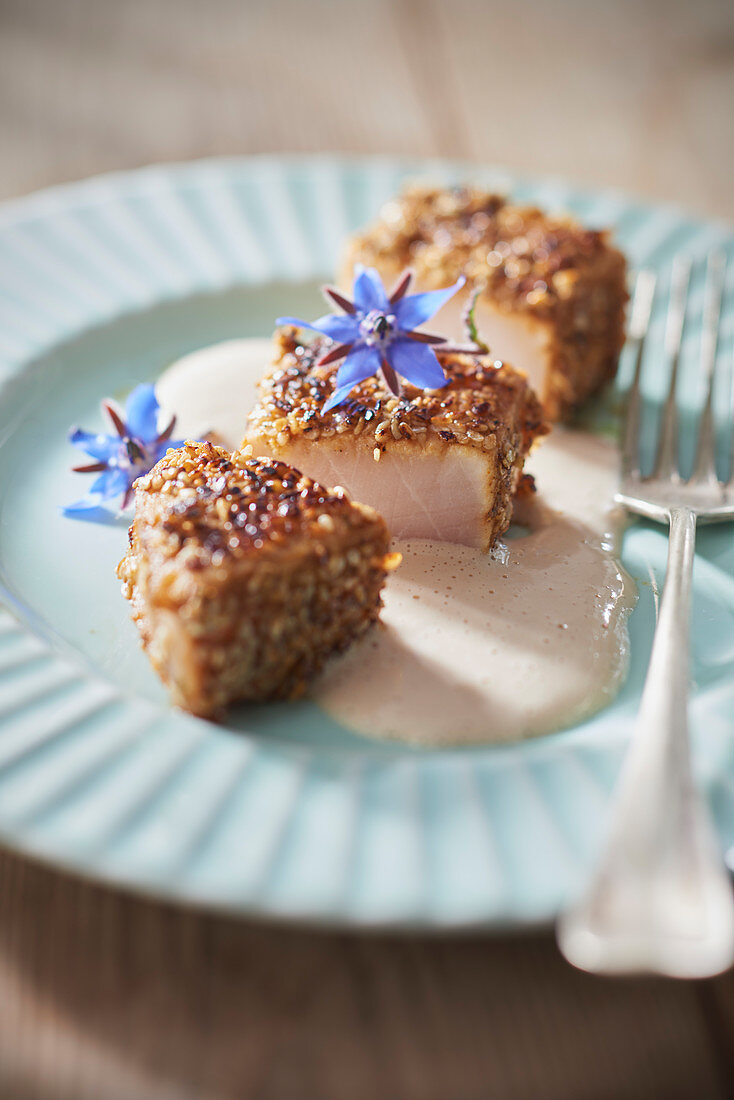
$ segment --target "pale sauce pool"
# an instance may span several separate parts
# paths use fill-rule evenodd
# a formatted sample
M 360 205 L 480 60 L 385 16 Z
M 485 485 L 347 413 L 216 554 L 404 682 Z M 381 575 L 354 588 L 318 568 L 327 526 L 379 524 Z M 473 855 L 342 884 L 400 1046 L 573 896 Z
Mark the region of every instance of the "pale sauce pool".
M 462 546 L 421 540 L 395 543 L 404 560 L 386 584 L 381 625 L 329 667 L 312 689 L 314 701 L 345 726 L 370 736 L 430 746 L 509 741 L 565 727 L 593 713 L 613 698 L 625 674 L 628 656 L 627 618 L 637 595 L 616 557 L 620 518 L 612 509 L 617 457 L 614 446 L 588 433 L 555 428 L 527 463 L 538 484 L 537 499 L 522 517 L 525 527 L 514 529 L 490 556 Z M 244 433 L 246 416 L 255 399 L 256 382 L 270 359 L 270 340 L 237 340 L 205 349 L 174 364 L 157 383 L 163 409 L 179 414 L 178 435 L 199 438 L 214 434 L 218 441 L 234 449 Z

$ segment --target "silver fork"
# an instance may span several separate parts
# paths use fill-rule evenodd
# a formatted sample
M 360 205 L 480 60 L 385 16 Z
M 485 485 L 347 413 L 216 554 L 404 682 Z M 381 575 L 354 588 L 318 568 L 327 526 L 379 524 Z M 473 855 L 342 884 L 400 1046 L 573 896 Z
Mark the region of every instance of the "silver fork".
M 714 840 L 707 809 L 692 780 L 687 711 L 689 688 L 689 629 L 692 573 L 697 523 L 734 520 L 734 470 L 725 485 L 717 479 L 713 403 L 719 320 L 725 277 L 725 257 L 712 253 L 707 262 L 700 361 L 707 393 L 701 414 L 693 476 L 684 482 L 679 475 L 677 453 L 678 421 L 676 388 L 691 269 L 690 261 L 679 257 L 674 263 L 664 344 L 670 375 L 653 474 L 643 478 L 638 457 L 641 414 L 640 381 L 644 348 L 655 289 L 653 273 L 643 271 L 637 279 L 629 334 L 636 354 L 634 380 L 628 394 L 620 491 L 614 499 L 630 511 L 670 526 L 667 570 L 649 668 L 634 733 L 614 799 L 606 845 L 586 895 L 559 919 L 558 938 L 562 953 L 576 966 L 598 973 L 650 972 L 680 977 L 706 977 L 722 971 L 734 962 L 734 900 L 730 881 Z

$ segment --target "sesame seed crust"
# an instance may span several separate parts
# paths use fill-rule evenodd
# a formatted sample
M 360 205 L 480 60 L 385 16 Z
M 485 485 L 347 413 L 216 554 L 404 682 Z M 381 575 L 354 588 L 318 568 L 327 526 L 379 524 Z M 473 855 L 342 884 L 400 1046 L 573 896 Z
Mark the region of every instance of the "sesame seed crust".
M 260 554 L 275 556 L 283 550 L 288 553 L 295 539 L 322 538 L 327 530 L 336 540 L 348 539 L 380 519 L 370 510 L 352 502 L 342 489 L 330 490 L 305 477 L 297 470 L 283 462 L 234 454 L 212 444 L 187 441 L 183 448 L 169 451 L 150 472 L 136 482 L 136 505 L 146 495 L 160 494 L 163 503 L 161 522 L 166 533 L 181 545 L 196 546 L 202 562 L 220 564 L 227 558 L 239 558 Z
M 549 315 L 557 301 L 566 299 L 572 283 L 595 267 L 600 257 L 611 251 L 625 264 L 622 255 L 610 246 L 608 232 L 585 228 L 570 217 L 550 217 L 537 207 L 512 204 L 504 196 L 472 187 L 444 189 L 413 185 L 383 207 L 379 220 L 351 240 L 350 248 L 363 263 L 379 267 L 387 258 L 399 267 L 412 267 L 420 284 L 437 288 L 453 282 L 462 272 L 471 282 L 487 284 L 485 293 L 495 301 L 507 300 L 515 308 L 525 309 L 538 315 Z
M 388 571 L 396 566 L 400 558 L 389 553 L 389 536 L 382 518 L 370 508 L 351 502 L 343 491 L 324 488 L 282 462 L 231 454 L 209 443 L 190 443 L 171 451 L 135 486 L 135 518 L 130 530 L 129 550 L 117 568 L 125 596 L 130 600 L 143 645 L 176 704 L 200 716 L 218 717 L 230 702 L 301 696 L 330 655 L 345 649 L 377 619 L 381 605 L 380 592 Z
M 375 267 L 387 282 L 407 267 L 413 268 L 420 289 L 443 288 L 463 273 L 471 286 L 481 288 L 480 298 L 503 312 L 522 313 L 553 328 L 550 344 L 551 367 L 542 397 L 546 414 L 552 419 L 561 419 L 614 375 L 624 337 L 624 311 L 627 298 L 625 256 L 611 244 L 608 232 L 584 227 L 570 217 L 550 216 L 536 207 L 513 204 L 501 195 L 471 187 L 439 188 L 413 185 L 385 205 L 377 221 L 350 239 L 345 254 L 340 281 L 349 286 L 355 262 Z
M 430 391 L 406 385 L 401 399 L 386 394 L 381 380 L 373 376 L 356 386 L 345 403 L 323 414 L 322 407 L 335 388 L 336 366 L 316 367 L 316 360 L 331 345 L 327 338 L 305 339 L 296 329 L 286 328 L 275 334 L 275 364 L 261 381 L 259 401 L 249 416 L 245 445 L 250 439 L 265 440 L 276 450 L 299 438 L 315 441 L 348 434 L 377 459 L 385 450 L 405 441 L 416 449 L 460 445 L 499 454 L 511 464 L 518 453 L 524 457 L 535 439 L 548 432 L 539 403 L 523 375 L 507 365 L 495 363 L 491 356 L 437 351 L 438 358 L 449 380 L 444 387 Z

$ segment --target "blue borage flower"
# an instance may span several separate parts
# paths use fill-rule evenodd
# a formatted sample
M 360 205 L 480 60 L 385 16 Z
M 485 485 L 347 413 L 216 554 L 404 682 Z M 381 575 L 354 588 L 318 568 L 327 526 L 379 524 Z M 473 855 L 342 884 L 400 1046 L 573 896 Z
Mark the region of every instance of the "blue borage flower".
M 334 391 L 323 407 L 324 413 L 341 404 L 356 385 L 374 374 L 379 374 L 389 392 L 398 397 L 402 394 L 400 376 L 418 388 L 437 389 L 448 381 L 431 345 L 446 344 L 445 338 L 414 330 L 433 316 L 466 282 L 462 276 L 452 287 L 410 295 L 406 294 L 412 279 L 412 272 L 405 272 L 388 296 L 376 269 L 356 265 L 352 302 L 332 287 L 324 287 L 324 292 L 344 313 L 328 314 L 310 323 L 291 317 L 278 318 L 276 325 L 290 324 L 320 332 L 335 343 L 315 364 L 321 366 L 344 359 L 337 372 Z
M 150 470 L 169 448 L 182 446 L 184 441 L 170 441 L 176 422 L 175 415 L 163 431 L 158 431 L 159 405 L 153 385 L 142 384 L 136 387 L 127 399 L 124 413 L 110 401 L 104 401 L 102 405 L 117 434 L 93 434 L 77 428 L 70 432 L 69 441 L 97 461 L 92 463 L 73 467 L 74 472 L 97 473 L 101 474 L 91 486 L 88 495 L 63 509 L 64 515 L 71 516 L 89 511 L 117 496 L 122 495 L 121 509 L 127 508 L 132 496 L 132 487 L 135 480 Z

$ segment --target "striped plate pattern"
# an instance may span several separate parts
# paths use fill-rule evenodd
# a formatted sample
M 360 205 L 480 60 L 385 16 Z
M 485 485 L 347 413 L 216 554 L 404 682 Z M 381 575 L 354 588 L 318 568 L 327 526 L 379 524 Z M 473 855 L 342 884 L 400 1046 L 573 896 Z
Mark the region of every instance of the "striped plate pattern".
M 631 620 L 632 658 L 629 680 L 614 705 L 573 730 L 514 746 L 423 753 L 361 740 L 325 723 L 309 705 L 255 711 L 231 726 L 214 726 L 168 710 L 143 660 L 128 656 L 137 647 L 112 575 L 124 543 L 124 527 L 95 528 L 58 519 L 58 505 L 69 488 L 63 437 L 73 419 L 90 417 L 99 398 L 155 374 L 174 356 L 210 340 L 238 334 L 266 335 L 275 312 L 297 312 L 292 300 L 315 301 L 314 282 L 332 274 L 344 235 L 368 220 L 406 178 L 421 176 L 444 184 L 469 178 L 555 210 L 572 210 L 589 225 L 611 225 L 634 264 L 658 268 L 664 285 L 671 256 L 681 249 L 700 260 L 713 245 L 734 254 L 733 236 L 725 228 L 609 193 L 579 191 L 560 182 L 513 179 L 507 171 L 441 163 L 371 160 L 253 158 L 203 161 L 98 178 L 30 196 L 0 207 L 0 596 L 0 837 L 5 844 L 83 873 L 179 900 L 238 913 L 343 925 L 440 928 L 497 927 L 545 922 L 576 892 L 595 853 L 644 674 L 667 545 L 663 533 L 643 524 L 628 531 L 624 560 L 640 585 L 640 603 Z M 734 554 L 730 532 L 702 531 L 696 573 L 693 715 L 697 770 L 710 795 L 723 848 L 734 852 Z M 734 335 L 734 293 L 727 294 L 721 353 L 730 360 Z M 683 379 L 693 416 L 699 397 L 695 372 Z M 699 306 L 703 280 L 696 272 L 692 310 Z M 660 307 L 653 318 L 654 337 L 662 330 Z M 650 392 L 665 382 L 652 371 Z

